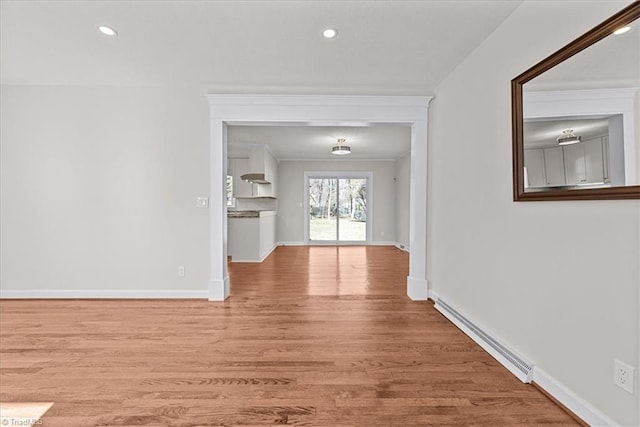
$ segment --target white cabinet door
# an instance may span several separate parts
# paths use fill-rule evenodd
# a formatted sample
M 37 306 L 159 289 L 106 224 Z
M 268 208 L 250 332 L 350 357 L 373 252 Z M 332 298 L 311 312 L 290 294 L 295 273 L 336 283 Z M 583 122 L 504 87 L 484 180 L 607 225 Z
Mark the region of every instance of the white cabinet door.
M 252 196 L 252 190 L 251 183 L 245 181 L 240 178 L 243 174 L 249 173 L 249 163 L 248 159 L 239 159 L 230 159 L 230 163 L 233 174 L 233 189 L 234 197 L 248 197 Z
M 604 176 L 603 147 L 601 137 L 583 142 L 585 154 L 584 156 L 585 160 L 585 174 L 586 182 L 591 183 L 600 183 L 604 182 Z
M 529 150 L 525 150 L 524 159 L 526 171 L 526 175 L 528 179 L 528 187 L 542 187 L 546 186 L 546 180 L 544 168 L 544 154 L 542 149 L 533 149 Z
M 574 185 L 604 182 L 604 164 L 602 138 L 595 138 L 584 142 L 563 147 L 565 160 L 565 171 L 567 184 Z
M 563 147 L 564 151 L 565 170 L 566 180 L 566 184 L 573 185 L 582 184 L 586 182 L 586 176 L 584 156 L 584 149 L 583 144 L 580 143 L 569 145 Z
M 564 156 L 562 147 L 553 147 L 544 149 L 545 170 L 546 178 L 546 184 L 549 186 L 562 186 L 566 184 L 565 175 Z
M 611 182 L 610 170 L 609 151 L 610 150 L 609 145 L 609 138 L 606 136 L 602 138 L 603 165 L 604 181 L 606 183 Z

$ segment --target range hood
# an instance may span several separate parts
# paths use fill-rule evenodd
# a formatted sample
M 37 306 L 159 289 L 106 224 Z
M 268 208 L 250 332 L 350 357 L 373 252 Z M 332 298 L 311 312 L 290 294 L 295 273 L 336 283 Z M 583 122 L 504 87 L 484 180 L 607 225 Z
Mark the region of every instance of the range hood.
M 265 178 L 265 174 L 263 173 L 247 173 L 249 174 L 240 175 L 242 180 L 258 184 L 271 184 L 271 182 L 267 181 Z

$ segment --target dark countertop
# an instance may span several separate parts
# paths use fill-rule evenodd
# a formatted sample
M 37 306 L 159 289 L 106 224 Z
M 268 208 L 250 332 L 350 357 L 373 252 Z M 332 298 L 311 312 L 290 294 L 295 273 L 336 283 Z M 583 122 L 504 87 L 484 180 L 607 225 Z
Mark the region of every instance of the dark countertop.
M 228 211 L 227 214 L 228 218 L 259 218 L 260 216 L 260 212 L 258 211 Z
M 270 200 L 277 199 L 277 197 L 273 196 L 238 196 L 240 197 L 236 197 L 236 199 L 268 199 Z

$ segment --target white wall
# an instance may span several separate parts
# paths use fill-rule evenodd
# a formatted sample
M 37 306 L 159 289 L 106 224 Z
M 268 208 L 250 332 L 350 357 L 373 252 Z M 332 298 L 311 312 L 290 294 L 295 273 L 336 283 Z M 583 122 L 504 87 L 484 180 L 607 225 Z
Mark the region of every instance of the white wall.
M 178 90 L 101 87 L 31 87 L 3 86 L 1 100 L 1 233 L 2 293 L 19 290 L 62 291 L 92 290 L 104 292 L 158 290 L 205 296 L 209 277 L 209 210 L 196 208 L 196 197 L 209 195 L 209 131 L 208 106 L 203 93 L 183 88 Z M 186 278 L 177 278 L 177 265 L 186 266 Z
M 381 242 L 395 242 L 395 192 L 394 179 L 395 173 L 393 161 L 345 161 L 341 160 L 323 161 L 293 161 L 281 160 L 278 165 L 279 177 L 277 234 L 279 242 L 294 242 L 299 243 L 304 241 L 304 193 L 305 189 L 304 172 L 329 171 L 340 171 L 373 172 L 373 230 L 372 243 Z
M 428 225 L 429 281 L 433 290 L 486 327 L 598 410 L 622 425 L 639 425 L 638 391 L 634 397 L 613 384 L 613 359 L 617 358 L 635 366 L 638 374 L 640 253 L 640 201 L 512 202 L 510 80 L 623 7 L 630 2 L 601 1 L 580 5 L 575 2 L 552 2 L 525 2 L 484 42 L 438 86 L 431 106 L 429 137 L 429 200 Z
M 405 246 L 405 250 L 409 250 L 409 215 L 410 193 L 410 174 L 411 158 L 409 153 L 402 157 L 395 162 L 395 180 L 396 212 L 396 242 Z

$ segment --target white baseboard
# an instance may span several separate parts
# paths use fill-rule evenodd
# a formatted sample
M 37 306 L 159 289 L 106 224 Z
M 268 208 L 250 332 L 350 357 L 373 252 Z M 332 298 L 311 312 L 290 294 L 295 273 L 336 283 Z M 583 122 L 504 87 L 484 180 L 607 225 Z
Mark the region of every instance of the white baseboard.
M 395 247 L 408 253 L 410 252 L 409 247 L 408 245 L 405 245 L 401 243 L 397 242 L 395 242 L 394 245 Z
M 231 258 L 231 262 L 234 263 L 238 262 L 239 263 L 261 263 L 280 245 L 279 243 L 275 243 L 261 258 L 257 260 L 255 259 L 247 260 L 239 259 Z
M 374 241 L 369 244 L 369 245 L 374 246 L 395 246 L 396 244 L 396 242 L 392 241 Z
M 230 287 L 229 276 L 227 276 L 221 281 L 215 280 L 209 281 L 209 291 L 207 296 L 210 301 L 224 301 L 229 297 L 230 293 Z
M 438 295 L 435 291 L 431 290 L 431 286 L 428 282 L 428 298 L 435 302 L 436 301 L 439 299 Z
M 500 354 L 471 329 L 457 319 L 440 310 L 437 304 L 439 297 L 435 291 L 429 291 L 429 295 L 436 303 L 436 308 L 453 323 L 475 342 L 479 345 L 514 375 L 524 382 L 533 382 L 585 422 L 592 426 L 607 426 L 620 427 L 617 423 L 580 397 L 560 382 L 548 374 L 535 364 L 531 363 L 531 373 L 527 376 L 513 368 L 513 364 Z M 479 325 L 482 334 L 487 335 L 511 352 L 519 357 L 524 358 L 519 353 L 506 344 L 493 332 Z M 455 308 L 458 313 L 466 318 L 466 314 Z
M 427 300 L 429 296 L 428 291 L 428 284 L 426 280 L 422 279 L 416 279 L 411 277 L 407 277 L 407 294 L 410 299 L 416 301 L 420 301 Z
M 274 243 L 272 247 L 261 257 L 260 262 L 263 262 L 278 246 L 278 242 Z
M 537 366 L 534 366 L 533 373 L 533 381 L 568 409 L 591 426 L 620 426 L 616 422 L 611 419 L 581 398 L 561 383 Z
M 281 241 L 277 243 L 277 246 L 331 246 L 336 244 L 334 243 L 309 243 L 302 241 Z M 372 241 L 374 242 L 367 243 L 371 246 L 394 246 L 398 247 L 398 243 L 393 241 Z M 354 242 L 347 245 L 367 245 L 366 243 L 362 243 Z
M 206 290 L 137 290 L 133 291 L 129 290 L 0 290 L 0 299 L 194 299 L 209 299 L 209 292 Z

